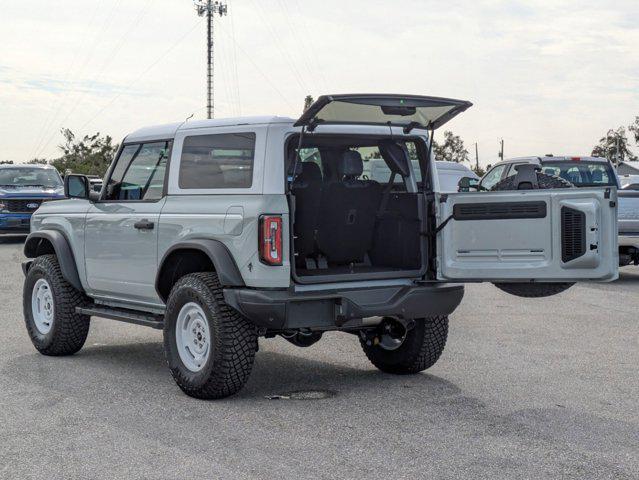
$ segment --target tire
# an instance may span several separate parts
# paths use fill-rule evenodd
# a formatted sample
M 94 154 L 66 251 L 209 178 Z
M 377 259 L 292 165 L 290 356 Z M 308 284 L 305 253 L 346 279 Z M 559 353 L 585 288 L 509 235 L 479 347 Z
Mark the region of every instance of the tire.
M 60 356 L 71 355 L 79 351 L 85 343 L 90 328 L 90 317 L 76 313 L 75 308 L 89 304 L 88 298 L 64 279 L 56 255 L 43 255 L 34 260 L 26 276 L 23 291 L 23 311 L 27 331 L 34 346 L 40 353 L 50 356 Z
M 420 319 L 415 319 L 415 326 L 408 331 L 401 345 L 393 350 L 386 349 L 380 344 L 369 344 L 360 337 L 360 344 L 367 357 L 373 365 L 383 372 L 400 375 L 415 374 L 432 367 L 439 359 L 445 347 L 448 334 L 448 316 L 437 316 Z
M 225 303 L 221 286 L 216 273 L 194 273 L 182 277 L 173 287 L 168 298 L 165 316 L 164 341 L 166 359 L 173 378 L 182 391 L 192 397 L 200 399 L 217 399 L 230 396 L 242 389 L 251 372 L 257 347 L 257 336 L 255 327 L 245 318 Z M 177 328 L 178 324 L 185 328 Z
M 539 298 L 552 296 L 560 293 L 572 287 L 574 283 L 565 282 L 561 283 L 492 283 L 499 289 L 509 294 L 526 298 Z M 539 189 L 574 188 L 573 184 L 557 176 L 546 174 L 541 172 L 537 172 L 537 180 Z M 492 187 L 491 191 L 506 191 L 517 190 L 516 179 L 516 175 L 505 178 Z
M 539 298 L 552 296 L 560 293 L 568 289 L 574 285 L 574 283 L 535 283 L 531 284 L 527 283 L 493 283 L 496 287 L 509 294 L 526 298 Z

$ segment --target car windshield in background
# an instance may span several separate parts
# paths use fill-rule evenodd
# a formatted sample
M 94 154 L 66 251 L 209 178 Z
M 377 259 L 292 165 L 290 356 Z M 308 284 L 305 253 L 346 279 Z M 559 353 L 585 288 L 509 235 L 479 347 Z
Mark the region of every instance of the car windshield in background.
M 557 176 L 572 183 L 578 187 L 603 186 L 617 186 L 616 178 L 613 170 L 609 163 L 605 162 L 585 161 L 544 161 L 542 164 L 542 172 Z
M 30 186 L 48 188 L 58 188 L 62 187 L 62 182 L 60 177 L 56 170 L 51 169 L 31 168 L 26 167 L 24 168 L 12 168 L 0 169 L 0 187 L 21 187 Z

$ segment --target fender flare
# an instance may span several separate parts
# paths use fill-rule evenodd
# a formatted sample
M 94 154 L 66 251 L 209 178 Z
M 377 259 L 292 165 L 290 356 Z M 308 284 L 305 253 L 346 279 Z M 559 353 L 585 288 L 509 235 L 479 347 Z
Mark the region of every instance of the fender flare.
M 223 287 L 241 287 L 245 286 L 244 280 L 234 259 L 228 248 L 221 241 L 210 239 L 193 239 L 182 242 L 172 245 L 164 254 L 158 266 L 155 282 L 155 288 L 158 293 L 160 292 L 160 282 L 165 264 L 170 255 L 179 250 L 197 250 L 202 252 L 208 256 L 214 267 L 220 282 Z
M 36 258 L 38 255 L 38 249 L 43 239 L 49 241 L 53 247 L 54 251 L 59 263 L 62 275 L 73 287 L 82 292 L 84 291 L 79 275 L 75 259 L 68 241 L 64 234 L 56 230 L 41 230 L 30 233 L 25 241 L 24 250 L 24 255 L 28 258 Z M 29 270 L 27 266 L 25 273 Z

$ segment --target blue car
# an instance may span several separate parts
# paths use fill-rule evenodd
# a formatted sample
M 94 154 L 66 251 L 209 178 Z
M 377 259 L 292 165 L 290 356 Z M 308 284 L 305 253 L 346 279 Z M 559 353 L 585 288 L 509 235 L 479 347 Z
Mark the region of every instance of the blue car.
M 33 213 L 44 202 L 64 198 L 63 182 L 58 172 L 54 167 L 43 165 L 0 165 L 0 234 L 15 233 L 28 233 L 30 229 L 30 220 Z

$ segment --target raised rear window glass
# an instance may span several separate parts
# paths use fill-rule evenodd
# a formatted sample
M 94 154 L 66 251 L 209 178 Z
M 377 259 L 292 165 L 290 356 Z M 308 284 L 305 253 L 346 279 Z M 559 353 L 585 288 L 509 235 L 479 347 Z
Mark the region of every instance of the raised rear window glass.
M 616 186 L 616 178 L 612 166 L 607 162 L 585 161 L 542 161 L 542 172 L 544 173 L 557 176 L 572 183 L 574 185 L 579 187 Z
M 252 133 L 235 133 L 231 134 L 221 134 L 190 136 L 185 138 L 181 157 L 178 184 L 181 189 L 221 189 L 250 188 L 252 185 L 256 135 Z

